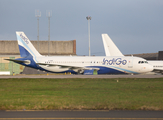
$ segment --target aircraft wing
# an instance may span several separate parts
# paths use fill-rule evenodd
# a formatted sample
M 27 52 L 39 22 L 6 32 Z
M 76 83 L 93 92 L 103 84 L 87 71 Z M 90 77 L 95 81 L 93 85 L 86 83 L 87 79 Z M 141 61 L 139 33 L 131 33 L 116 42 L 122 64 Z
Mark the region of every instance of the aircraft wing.
M 74 66 L 61 64 L 55 64 L 41 63 L 37 63 L 35 64 L 41 65 L 48 66 L 46 67 L 60 66 L 62 68 L 69 68 L 71 70 L 77 69 L 82 70 L 98 70 L 96 71 L 100 70 L 100 68 L 88 67 L 78 66 Z

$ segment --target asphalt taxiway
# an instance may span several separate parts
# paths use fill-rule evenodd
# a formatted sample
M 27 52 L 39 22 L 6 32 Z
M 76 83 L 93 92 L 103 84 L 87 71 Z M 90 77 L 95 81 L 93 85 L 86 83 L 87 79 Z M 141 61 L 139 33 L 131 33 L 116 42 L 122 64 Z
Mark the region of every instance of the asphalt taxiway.
M 28 111 L 24 110 L 26 111 L 0 111 L 0 120 L 8 120 L 19 119 L 17 120 L 24 119 L 29 120 L 33 119 L 42 120 L 62 120 L 77 120 L 81 119 L 98 120 L 104 120 L 102 119 L 109 120 L 163 120 L 163 111 L 128 111 L 122 110 L 118 111 L 86 111 L 88 110 L 82 111 L 45 111 Z
M 11 75 L 1 75 L 0 78 L 163 78 L 163 75 L 153 75 L 145 74 L 143 75 L 13 75 L 15 76 Z

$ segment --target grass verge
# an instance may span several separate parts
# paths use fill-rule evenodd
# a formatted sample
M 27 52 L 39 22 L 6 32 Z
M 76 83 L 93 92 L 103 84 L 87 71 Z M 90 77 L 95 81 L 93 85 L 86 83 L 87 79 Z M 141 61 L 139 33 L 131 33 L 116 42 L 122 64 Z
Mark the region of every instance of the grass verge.
M 163 78 L 153 78 L 149 79 L 135 78 L 108 79 L 94 79 L 90 78 L 86 79 L 81 79 L 77 78 L 71 79 L 30 79 L 26 78 L 24 79 L 0 79 L 0 110 L 20 110 L 24 109 L 29 110 L 67 110 L 65 109 L 72 110 L 163 110 Z

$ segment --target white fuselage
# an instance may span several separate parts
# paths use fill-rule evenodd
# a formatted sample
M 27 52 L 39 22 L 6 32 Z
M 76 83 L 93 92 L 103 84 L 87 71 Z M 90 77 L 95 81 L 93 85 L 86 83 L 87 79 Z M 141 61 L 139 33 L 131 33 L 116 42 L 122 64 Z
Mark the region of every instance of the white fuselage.
M 114 49 L 118 55 L 116 56 L 102 56 L 96 57 L 98 56 L 93 57 L 89 57 L 69 56 L 55 56 L 51 57 L 51 56 L 48 57 L 40 55 L 40 54 L 35 48 L 25 34 L 21 31 L 17 31 L 16 34 L 18 42 L 21 58 L 20 58 L 13 60 L 8 60 L 30 67 L 46 71 L 59 73 L 68 72 L 74 73 L 93 74 L 97 73 L 98 74 L 116 74 L 127 73 L 136 74 L 149 72 L 153 70 L 153 67 L 146 62 L 146 60 L 138 57 L 126 57 L 122 55 L 119 51 L 119 50 Z M 106 37 L 105 35 L 106 39 L 108 39 L 107 35 Z M 110 54 L 112 55 L 114 52 Z
M 162 73 L 163 69 L 163 61 L 161 60 L 148 60 L 148 63 L 154 67 L 152 68 L 156 71 L 161 71 Z
M 37 60 L 38 63 L 42 63 L 42 65 L 38 65 L 42 68 L 49 71 L 56 72 L 65 72 L 70 70 L 70 69 L 76 72 L 81 69 L 84 68 L 97 68 L 99 74 L 118 73 L 131 73 L 135 74 L 149 72 L 153 70 L 153 67 L 147 63 L 139 64 L 139 61 L 145 61 L 147 60 L 137 57 L 121 57 L 123 56 L 117 57 L 109 57 L 105 56 L 101 57 L 87 57 L 69 56 L 56 56 L 52 57 L 38 57 Z M 46 65 L 43 65 L 44 64 Z

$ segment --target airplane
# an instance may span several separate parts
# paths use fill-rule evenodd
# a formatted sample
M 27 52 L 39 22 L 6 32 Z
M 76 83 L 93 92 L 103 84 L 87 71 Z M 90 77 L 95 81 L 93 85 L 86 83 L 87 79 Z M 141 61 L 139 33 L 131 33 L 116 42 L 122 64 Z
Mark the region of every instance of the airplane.
M 111 56 L 109 57 L 114 56 L 124 56 L 118 48 L 111 39 L 108 35 L 109 34 L 102 34 L 102 38 L 105 52 L 106 56 Z M 153 66 L 153 72 L 155 72 L 162 73 L 163 75 L 163 61 L 161 60 L 147 60 L 148 63 Z M 143 64 L 144 62 L 145 61 L 140 61 L 139 64 Z
M 117 56 L 71 56 L 42 56 L 35 48 L 27 37 L 24 32 L 20 31 L 21 32 L 16 32 L 17 39 L 21 58 L 13 59 L 4 59 L 7 60 L 12 61 L 19 64 L 29 67 L 49 72 L 56 73 L 64 73 L 69 72 L 73 74 L 82 74 L 86 75 L 99 74 L 136 74 L 149 72 L 153 70 L 153 66 L 149 65 L 145 59 L 139 57 L 135 57 Z M 140 60 L 141 61 L 145 62 L 143 64 L 139 64 Z
M 105 52 L 106 57 L 107 56 L 124 56 L 118 48 L 107 34 L 102 34 L 102 38 Z

